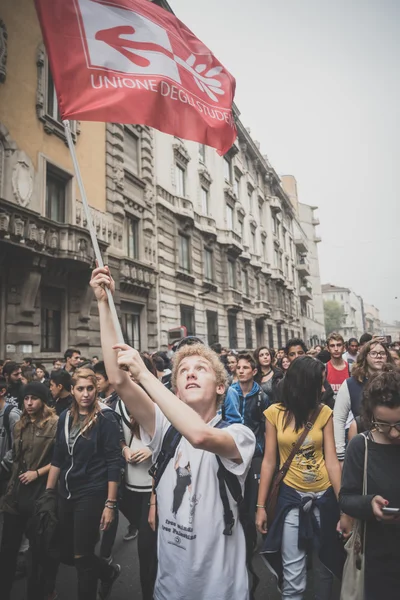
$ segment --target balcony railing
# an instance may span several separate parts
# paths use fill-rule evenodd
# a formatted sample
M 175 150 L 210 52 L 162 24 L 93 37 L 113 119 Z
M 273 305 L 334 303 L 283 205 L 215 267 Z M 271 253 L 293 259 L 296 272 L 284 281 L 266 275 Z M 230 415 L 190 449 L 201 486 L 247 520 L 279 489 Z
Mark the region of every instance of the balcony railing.
M 310 265 L 308 261 L 305 257 L 300 257 L 297 262 L 296 266 L 300 277 L 310 276 Z

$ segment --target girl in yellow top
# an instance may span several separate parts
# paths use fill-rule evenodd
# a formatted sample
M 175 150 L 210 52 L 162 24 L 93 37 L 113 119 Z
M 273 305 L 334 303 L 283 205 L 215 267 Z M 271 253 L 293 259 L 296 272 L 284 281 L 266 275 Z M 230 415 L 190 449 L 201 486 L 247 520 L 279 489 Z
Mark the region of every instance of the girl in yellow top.
M 281 395 L 282 403 L 270 406 L 264 413 L 266 417 L 265 450 L 262 464 L 257 509 L 256 524 L 260 533 L 267 534 L 262 550 L 263 556 L 280 581 L 283 599 L 302 600 L 306 589 L 306 554 L 316 549 L 326 566 L 317 560 L 315 564 L 316 600 L 326 600 L 330 598 L 333 579 L 331 573 L 340 576 L 344 551 L 337 538 L 336 527 L 339 517 L 337 501 L 340 487 L 341 472 L 335 449 L 332 418 L 332 411 L 327 405 L 320 405 L 321 396 L 324 391 L 325 367 L 320 361 L 304 355 L 292 362 L 282 383 Z M 275 518 L 272 524 L 268 524 L 265 507 L 276 466 L 277 449 L 279 451 L 280 467 L 282 467 L 318 405 L 321 409 L 314 424 L 292 462 L 280 490 Z

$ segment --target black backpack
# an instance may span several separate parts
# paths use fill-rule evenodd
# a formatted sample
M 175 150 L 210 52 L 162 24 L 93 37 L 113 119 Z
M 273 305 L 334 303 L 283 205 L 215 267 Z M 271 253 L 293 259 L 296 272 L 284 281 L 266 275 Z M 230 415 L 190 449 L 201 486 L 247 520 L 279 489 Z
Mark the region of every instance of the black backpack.
M 223 507 L 224 529 L 222 533 L 227 536 L 231 535 L 235 522 L 234 516 L 230 506 L 226 487 L 237 504 L 239 520 L 243 528 L 246 542 L 246 562 L 247 568 L 252 577 L 252 585 L 250 591 L 250 600 L 254 599 L 254 595 L 260 579 L 254 571 L 252 564 L 252 558 L 257 539 L 257 535 L 254 517 L 252 518 L 249 514 L 245 505 L 240 483 L 236 475 L 227 470 L 218 456 L 216 456 L 218 467 L 217 475 L 218 479 L 220 495 Z M 154 479 L 154 489 L 155 491 L 169 462 L 174 456 L 182 436 L 171 424 L 164 436 L 161 449 L 155 463 L 148 472 Z M 228 427 L 229 423 L 221 419 L 214 427 L 221 429 Z

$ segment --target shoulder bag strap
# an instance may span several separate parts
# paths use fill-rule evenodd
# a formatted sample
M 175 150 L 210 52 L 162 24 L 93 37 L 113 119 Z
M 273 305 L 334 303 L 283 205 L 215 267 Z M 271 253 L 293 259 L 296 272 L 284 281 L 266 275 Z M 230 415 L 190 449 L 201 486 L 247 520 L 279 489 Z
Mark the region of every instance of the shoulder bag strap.
M 364 467 L 363 480 L 363 495 L 367 495 L 367 477 L 368 457 L 368 439 L 366 435 L 363 435 L 365 443 Z
M 6 432 L 8 443 L 8 448 L 9 450 L 12 446 L 12 442 L 10 426 L 10 414 L 13 408 L 14 408 L 11 404 L 6 404 L 3 417 L 3 424 Z
M 307 435 L 314 425 L 316 420 L 322 409 L 320 404 L 313 412 L 309 420 L 306 424 L 303 431 L 298 438 L 296 443 L 287 459 L 279 471 L 285 476 L 289 469 L 292 461 L 303 443 Z

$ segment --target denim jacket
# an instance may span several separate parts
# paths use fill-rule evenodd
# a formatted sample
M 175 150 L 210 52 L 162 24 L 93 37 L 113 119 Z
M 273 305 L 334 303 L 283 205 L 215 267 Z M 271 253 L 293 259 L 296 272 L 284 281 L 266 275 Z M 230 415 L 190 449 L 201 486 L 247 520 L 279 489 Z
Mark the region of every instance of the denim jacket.
M 265 417 L 263 413 L 269 407 L 270 403 L 268 396 L 255 381 L 250 392 L 244 396 L 239 383 L 236 383 L 229 387 L 225 398 L 224 407 L 224 419 L 229 423 L 242 423 L 251 429 L 256 437 L 256 447 L 254 457 L 262 457 L 264 453 L 265 437 Z
M 285 519 L 290 510 L 299 508 L 299 519 L 298 548 L 310 552 L 314 549 L 318 551 L 320 560 L 336 577 L 341 578 L 345 557 L 344 548 L 337 535 L 336 529 L 340 516 L 339 507 L 332 487 L 328 488 L 324 494 L 318 497 L 314 494 L 301 495 L 293 488 L 282 482 L 276 508 L 276 516 L 265 538 L 260 552 L 278 578 L 279 582 L 282 583 L 283 575 L 281 553 L 283 530 Z M 320 510 L 320 525 L 319 525 L 313 510 L 314 506 Z

